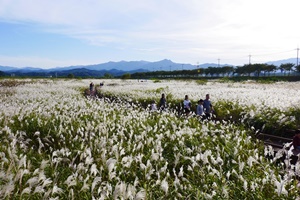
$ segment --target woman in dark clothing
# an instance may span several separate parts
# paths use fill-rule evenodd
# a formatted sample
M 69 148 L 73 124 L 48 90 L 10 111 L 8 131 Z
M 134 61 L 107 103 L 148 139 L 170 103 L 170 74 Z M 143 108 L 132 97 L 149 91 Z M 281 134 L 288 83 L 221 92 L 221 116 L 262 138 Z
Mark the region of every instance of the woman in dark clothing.
M 167 106 L 166 97 L 165 99 L 165 94 L 163 93 L 160 100 L 159 108 L 162 110 L 164 110 Z

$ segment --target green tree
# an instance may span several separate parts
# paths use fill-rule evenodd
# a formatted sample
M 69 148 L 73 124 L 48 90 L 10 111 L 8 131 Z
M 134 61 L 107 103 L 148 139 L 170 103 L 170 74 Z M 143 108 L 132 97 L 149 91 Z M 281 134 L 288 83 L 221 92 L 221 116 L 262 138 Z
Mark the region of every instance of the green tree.
M 0 72 L 0 76 L 5 76 L 5 72 L 1 71 Z
M 266 73 L 266 71 L 269 75 L 269 77 L 271 72 L 275 72 L 277 70 L 277 66 L 276 66 L 272 64 L 266 64 L 264 68 L 264 72 Z
M 110 73 L 105 73 L 104 76 L 104 78 L 109 79 L 113 78 L 113 75 L 109 74 Z
M 73 78 L 75 77 L 73 73 L 71 73 L 67 75 L 67 77 L 72 79 Z
M 282 73 L 283 71 L 285 75 L 286 71 L 288 71 L 290 74 L 290 70 L 291 72 L 292 70 L 295 65 L 296 64 L 290 63 L 282 63 L 279 68 L 281 71 Z
M 249 77 L 250 75 L 250 74 L 255 72 L 257 71 L 256 66 L 255 66 L 251 64 L 245 64 L 244 66 L 238 67 L 237 68 L 235 71 L 236 73 L 244 75 L 248 74 Z
M 300 72 L 300 65 L 296 65 L 298 66 L 295 66 L 296 71 L 299 72 Z
M 208 76 L 208 75 L 212 76 L 214 71 L 213 67 L 209 67 L 205 69 L 205 75 Z
M 245 66 L 237 66 L 234 71 L 234 74 L 237 74 L 238 76 L 245 75 L 246 74 L 245 70 Z
M 124 79 L 130 79 L 131 78 L 131 74 L 127 73 L 123 74 L 121 78 Z
M 227 73 L 227 76 L 234 71 L 233 67 L 231 66 L 222 66 L 224 67 L 220 67 L 222 68 L 218 70 L 221 70 L 219 71 L 223 76 L 224 77 Z
M 257 64 L 253 64 L 252 63 L 251 68 L 253 71 L 254 72 L 255 72 L 258 77 L 260 76 L 261 72 L 265 70 L 266 68 L 266 64 L 260 63 L 255 63 Z

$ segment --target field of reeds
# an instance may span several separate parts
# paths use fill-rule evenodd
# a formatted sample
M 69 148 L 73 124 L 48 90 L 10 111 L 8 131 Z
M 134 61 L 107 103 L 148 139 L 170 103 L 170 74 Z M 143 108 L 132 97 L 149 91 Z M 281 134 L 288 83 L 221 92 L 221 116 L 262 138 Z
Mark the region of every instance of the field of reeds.
M 103 87 L 95 87 L 102 98 L 85 96 L 84 92 L 92 81 L 97 85 L 104 80 L 60 80 L 42 79 L 38 80 L 24 79 L 2 79 L 0 83 L 0 199 L 7 199 L 297 199 L 299 195 L 298 178 L 300 165 L 289 163 L 293 147 L 288 150 L 284 149 L 275 155 L 272 148 L 255 139 L 254 134 L 263 131 L 275 134 L 284 134 L 285 130 L 299 129 L 300 82 L 288 83 L 281 82 L 268 84 L 260 84 L 253 82 L 230 83 L 210 82 L 200 83 L 196 81 L 169 81 L 105 80 Z M 215 109 L 215 120 L 200 120 L 192 115 L 188 117 L 180 117 L 177 112 L 186 94 L 191 98 L 194 107 L 200 98 L 204 98 L 208 92 Z M 169 109 L 165 112 L 150 112 L 148 104 L 153 100 L 158 101 L 162 93 L 166 94 Z

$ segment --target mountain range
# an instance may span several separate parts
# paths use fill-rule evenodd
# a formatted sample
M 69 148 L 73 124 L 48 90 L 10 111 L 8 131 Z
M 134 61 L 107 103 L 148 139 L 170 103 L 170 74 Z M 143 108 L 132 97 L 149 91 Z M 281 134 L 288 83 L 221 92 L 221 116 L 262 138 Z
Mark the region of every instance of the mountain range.
M 120 76 L 126 73 L 130 73 L 156 71 L 166 71 L 183 70 L 187 70 L 196 69 L 197 67 L 202 68 L 224 66 L 232 66 L 234 65 L 226 64 L 220 65 L 213 63 L 206 63 L 198 65 L 187 64 L 179 63 L 175 63 L 167 59 L 155 62 L 141 61 L 131 61 L 109 62 L 100 64 L 88 65 L 69 66 L 65 67 L 59 67 L 47 69 L 29 67 L 19 68 L 8 66 L 0 66 L 0 71 L 1 71 L 8 75 L 25 76 L 60 76 L 60 77 L 69 75 L 67 74 L 72 74 L 76 77 L 102 77 L 106 73 L 110 74 L 114 76 Z M 273 64 L 278 66 L 283 63 L 296 63 L 296 58 L 290 58 L 290 59 L 274 61 L 267 62 L 267 64 Z

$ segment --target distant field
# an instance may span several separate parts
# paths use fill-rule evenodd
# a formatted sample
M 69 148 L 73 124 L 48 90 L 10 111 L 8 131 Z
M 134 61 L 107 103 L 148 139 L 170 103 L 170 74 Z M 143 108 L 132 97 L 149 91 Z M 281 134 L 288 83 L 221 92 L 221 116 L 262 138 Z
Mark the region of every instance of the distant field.
M 154 83 L 151 81 L 138 82 L 137 80 L 128 80 L 124 81 L 120 80 L 111 80 L 109 81 L 105 80 L 105 87 L 102 88 L 103 91 L 113 93 L 124 96 L 129 96 L 135 99 L 146 99 L 148 98 L 159 99 L 162 93 L 166 93 L 167 96 L 171 95 L 173 99 L 178 99 L 183 101 L 185 95 L 187 94 L 191 100 L 197 101 L 201 98 L 204 99 L 206 94 L 209 93 L 212 101 L 215 102 L 223 100 L 228 101 L 236 102 L 242 105 L 248 106 L 253 105 L 258 109 L 263 109 L 266 107 L 277 108 L 285 110 L 291 107 L 300 107 L 300 82 L 278 82 L 270 84 L 262 84 L 251 81 L 236 83 L 231 82 L 227 83 L 222 83 L 215 81 L 211 81 L 203 84 L 199 84 L 195 81 L 163 81 Z

